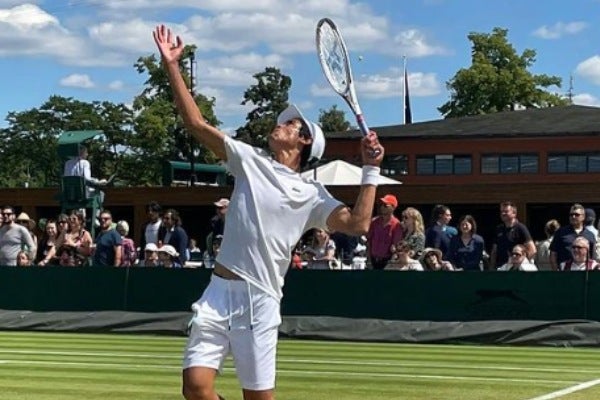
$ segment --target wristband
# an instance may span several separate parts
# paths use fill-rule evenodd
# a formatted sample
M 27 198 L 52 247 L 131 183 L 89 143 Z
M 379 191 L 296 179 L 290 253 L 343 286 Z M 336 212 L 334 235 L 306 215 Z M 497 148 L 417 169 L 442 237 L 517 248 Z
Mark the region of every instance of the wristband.
M 380 172 L 380 168 L 376 166 L 368 165 L 362 166 L 362 174 L 361 185 L 370 185 L 377 186 L 379 182 Z

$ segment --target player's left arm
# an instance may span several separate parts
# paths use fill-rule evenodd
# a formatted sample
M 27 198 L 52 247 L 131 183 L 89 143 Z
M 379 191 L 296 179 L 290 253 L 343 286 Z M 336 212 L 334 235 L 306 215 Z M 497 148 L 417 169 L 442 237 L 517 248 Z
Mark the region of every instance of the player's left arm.
M 342 206 L 335 208 L 326 221 L 328 226 L 332 231 L 339 231 L 349 235 L 356 236 L 364 235 L 368 232 L 372 217 L 373 208 L 375 204 L 377 184 L 379 177 L 379 167 L 382 161 L 384 154 L 384 147 L 380 144 L 375 132 L 371 131 L 368 135 L 363 138 L 361 142 L 361 151 L 363 163 L 363 175 L 362 182 L 358 196 L 353 208 Z

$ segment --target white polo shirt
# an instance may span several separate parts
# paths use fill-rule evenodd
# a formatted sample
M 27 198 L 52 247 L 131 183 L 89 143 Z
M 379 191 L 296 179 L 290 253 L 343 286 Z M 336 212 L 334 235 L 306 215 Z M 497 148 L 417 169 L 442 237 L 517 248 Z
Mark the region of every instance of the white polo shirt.
M 285 275 L 289 266 L 292 251 L 304 232 L 312 228 L 326 229 L 326 221 L 333 210 L 343 204 L 331 196 L 322 184 L 311 180 L 305 180 L 296 172 L 272 159 L 267 152 L 230 138 L 226 138 L 227 168 L 235 176 L 235 185 L 228 208 L 223 240 L 217 261 L 246 280 L 254 286 L 279 300 L 281 299 Z

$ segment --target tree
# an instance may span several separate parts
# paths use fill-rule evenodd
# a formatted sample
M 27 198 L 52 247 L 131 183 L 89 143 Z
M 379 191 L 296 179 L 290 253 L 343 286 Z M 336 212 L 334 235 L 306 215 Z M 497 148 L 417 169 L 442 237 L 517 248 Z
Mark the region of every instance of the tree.
M 191 159 L 192 150 L 196 161 L 211 163 L 215 162 L 216 157 L 204 147 L 199 145 L 186 133 L 173 101 L 173 96 L 166 73 L 155 55 L 138 58 L 134 66 L 140 75 L 147 72 L 148 76 L 143 91 L 134 99 L 133 107 L 137 115 L 134 122 L 134 134 L 131 140 L 131 151 L 144 165 L 140 164 L 141 170 L 135 171 L 139 174 L 140 184 L 145 185 L 158 184 L 162 173 L 162 166 L 165 161 L 172 160 L 186 161 Z M 194 98 L 206 121 L 213 126 L 219 126 L 221 122 L 216 117 L 214 111 L 215 99 L 207 97 L 201 94 L 195 94 Z M 184 48 L 184 53 L 180 61 L 180 69 L 186 81 L 190 87 L 189 62 L 191 56 L 195 50 L 195 46 L 188 45 Z
M 319 122 L 324 132 L 341 132 L 349 130 L 351 125 L 345 118 L 345 112 L 337 109 L 337 105 L 333 105 L 329 110 L 319 109 Z
M 283 74 L 276 67 L 267 67 L 264 71 L 253 75 L 258 82 L 251 86 L 245 91 L 242 103 L 244 105 L 251 103 L 256 106 L 253 110 L 249 112 L 246 118 L 246 124 L 237 130 L 238 137 L 245 142 L 258 147 L 267 147 L 267 136 L 275 126 L 277 115 L 288 106 L 289 91 L 292 81 L 290 77 Z
M 491 34 L 477 33 L 472 32 L 467 37 L 472 43 L 472 65 L 468 68 L 460 69 L 452 79 L 447 83 L 447 87 L 451 94 L 451 100 L 442 105 L 438 109 L 446 118 L 490 113 L 511 110 L 520 105 L 528 108 L 533 107 L 547 107 L 567 104 L 567 101 L 557 94 L 551 93 L 544 89 L 554 85 L 560 88 L 562 80 L 558 76 L 535 75 L 528 71 L 535 61 L 536 51 L 529 49 L 524 50 L 522 54 L 518 55 L 515 49 L 507 40 L 508 30 L 496 27 Z
M 127 139 L 130 135 L 132 112 L 126 105 L 107 102 L 95 102 L 89 103 L 59 96 L 52 96 L 40 107 L 21 112 L 10 112 L 7 117 L 9 126 L 0 132 L 0 179 L 0 186 L 8 187 L 23 186 L 26 181 L 30 187 L 41 187 L 58 185 L 63 166 L 57 152 L 58 137 L 62 131 L 91 129 L 104 131 L 105 137 L 89 143 L 89 151 L 95 176 L 107 176 L 115 171 L 120 150 L 128 144 Z

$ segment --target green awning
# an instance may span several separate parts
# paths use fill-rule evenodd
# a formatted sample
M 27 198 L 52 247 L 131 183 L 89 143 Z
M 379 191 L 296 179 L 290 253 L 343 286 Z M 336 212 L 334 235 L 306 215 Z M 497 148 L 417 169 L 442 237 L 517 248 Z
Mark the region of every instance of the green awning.
M 62 132 L 58 139 L 58 156 L 65 159 L 67 158 L 79 156 L 79 145 L 84 142 L 98 136 L 104 135 L 103 130 L 82 130 L 80 131 L 66 131 Z

